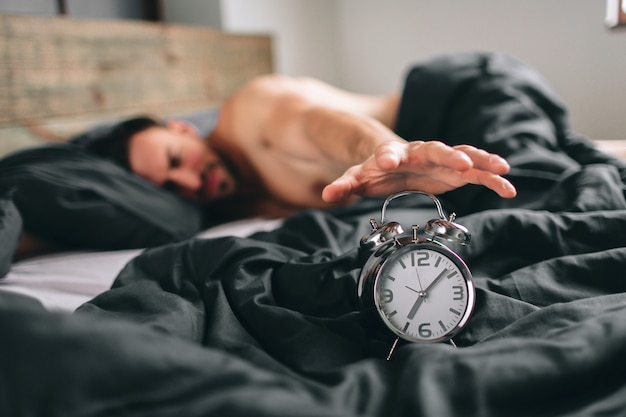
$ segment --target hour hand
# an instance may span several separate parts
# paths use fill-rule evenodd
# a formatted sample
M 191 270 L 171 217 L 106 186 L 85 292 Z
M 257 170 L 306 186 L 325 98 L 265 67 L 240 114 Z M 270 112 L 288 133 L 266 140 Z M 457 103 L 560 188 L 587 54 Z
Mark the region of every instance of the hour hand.
M 425 294 L 423 291 L 419 291 L 417 300 L 416 300 L 411 309 L 407 315 L 407 318 L 412 320 L 414 317 L 417 311 L 424 299 Z

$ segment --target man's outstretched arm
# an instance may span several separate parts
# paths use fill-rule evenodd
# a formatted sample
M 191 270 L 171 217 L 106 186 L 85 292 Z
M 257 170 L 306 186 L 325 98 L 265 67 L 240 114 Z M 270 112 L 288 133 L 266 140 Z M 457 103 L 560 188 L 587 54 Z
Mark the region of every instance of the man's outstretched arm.
M 264 141 L 294 161 L 305 162 L 317 168 L 311 168 L 310 174 L 316 177 L 316 181 L 326 185 L 321 196 L 326 203 L 339 203 L 353 196 L 383 196 L 405 190 L 417 190 L 438 194 L 469 184 L 483 185 L 505 198 L 514 197 L 516 193 L 511 183 L 502 177 L 509 169 L 507 162 L 498 156 L 467 145 L 449 146 L 437 141 L 408 142 L 393 133 L 389 125 L 394 121 L 393 108 L 388 112 L 385 106 L 394 106 L 393 95 L 376 97 L 353 94 L 314 80 L 270 76 L 257 80 L 239 93 L 235 114 L 241 114 L 241 123 L 230 123 L 230 133 L 239 131 L 238 137 L 248 141 L 247 147 L 254 148 L 256 142 Z
M 503 158 L 468 145 L 449 146 L 437 141 L 422 142 L 422 141 L 401 143 L 391 142 L 379 146 L 372 155 L 362 163 L 354 165 L 347 169 L 344 174 L 325 187 L 322 194 L 323 201 L 332 203 L 341 201 L 352 195 L 369 196 L 383 196 L 406 190 L 417 190 L 436 194 L 440 194 L 470 184 L 482 185 L 496 192 L 500 197 L 507 198 L 515 197 L 516 193 L 515 187 L 501 175 L 508 173 L 509 165 Z

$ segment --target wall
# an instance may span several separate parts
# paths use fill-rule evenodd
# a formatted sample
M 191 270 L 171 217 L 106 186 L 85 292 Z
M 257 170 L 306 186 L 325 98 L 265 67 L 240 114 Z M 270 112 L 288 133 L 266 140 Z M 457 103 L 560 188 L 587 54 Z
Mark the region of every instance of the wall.
M 67 13 L 73 17 L 98 18 L 109 19 L 113 16 L 119 19 L 141 19 L 142 15 L 142 7 L 141 3 L 137 1 L 117 0 L 108 0 L 104 2 L 101 0 L 66 0 Z
M 289 75 L 309 75 L 333 83 L 337 81 L 337 72 L 335 63 L 337 22 L 335 21 L 337 0 L 222 0 L 222 23 L 225 30 L 240 32 L 258 32 L 271 34 L 274 39 L 275 71 Z
M 64 0 L 67 15 L 79 18 L 110 19 L 141 19 L 143 15 L 142 11 L 143 7 L 141 0 Z M 0 0 L 0 13 L 19 14 L 30 14 L 52 16 L 60 14 L 62 8 L 57 0 Z
M 14 14 L 34 14 L 47 16 L 52 15 L 56 15 L 58 11 L 57 5 L 53 2 L 49 0 L 0 0 L 0 12 Z
M 513 54 L 535 66 L 549 79 L 568 104 L 574 129 L 597 139 L 626 139 L 626 111 L 622 104 L 626 102 L 626 30 L 610 31 L 604 26 L 605 0 L 285 0 L 222 0 L 223 27 L 227 30 L 271 32 L 276 38 L 276 71 L 290 75 L 311 75 L 344 88 L 367 93 L 382 93 L 398 87 L 408 64 L 441 53 L 465 50 L 495 50 Z
M 207 26 L 218 28 L 222 28 L 222 23 L 221 0 L 161 0 L 164 21 Z
M 338 77 L 335 81 L 345 88 L 368 92 L 385 92 L 399 84 L 398 74 L 403 73 L 408 63 L 441 53 L 463 50 L 495 50 L 513 54 L 535 66 L 550 80 L 569 106 L 573 125 L 577 131 L 598 139 L 626 139 L 626 85 L 626 30 L 610 31 L 604 26 L 605 2 L 601 0 L 461 0 L 431 1 L 419 0 L 341 0 L 337 3 L 338 27 L 336 48 L 342 52 L 337 54 Z

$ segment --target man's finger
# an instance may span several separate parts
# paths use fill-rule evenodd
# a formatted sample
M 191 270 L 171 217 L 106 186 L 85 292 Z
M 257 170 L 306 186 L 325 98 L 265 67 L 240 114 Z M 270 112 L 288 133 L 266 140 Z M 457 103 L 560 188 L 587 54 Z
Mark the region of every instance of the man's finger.
M 499 175 L 480 170 L 471 170 L 462 174 L 463 179 L 469 183 L 478 185 L 482 185 L 496 192 L 500 197 L 507 198 L 514 198 L 517 194 L 516 188 L 510 181 Z
M 465 152 L 453 148 L 439 141 L 429 141 L 417 146 L 409 146 L 409 156 L 408 160 L 410 165 L 414 165 L 418 168 L 421 166 L 438 166 L 460 171 L 464 171 L 469 169 L 474 165 L 472 160 Z
M 506 173 L 509 171 L 510 167 L 507 161 L 499 155 L 493 154 L 481 149 L 479 149 L 469 145 L 459 145 L 454 148 L 467 154 L 472 160 L 475 168 L 501 175 Z
M 346 199 L 356 192 L 354 181 L 350 179 L 344 175 L 325 186 L 322 192 L 322 200 L 329 203 L 333 203 L 342 201 Z

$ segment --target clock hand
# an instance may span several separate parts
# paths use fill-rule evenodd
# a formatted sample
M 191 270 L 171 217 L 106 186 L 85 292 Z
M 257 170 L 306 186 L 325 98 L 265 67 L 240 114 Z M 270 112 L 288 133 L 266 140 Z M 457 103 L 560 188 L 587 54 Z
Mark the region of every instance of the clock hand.
M 447 268 L 444 268 L 439 274 L 428 286 L 424 291 L 425 294 L 427 294 L 449 271 Z
M 423 287 L 421 281 L 418 270 L 417 266 L 415 269 L 415 270 L 418 282 L 420 289 L 420 291 L 423 291 Z
M 421 291 L 416 291 L 411 288 L 407 287 L 409 289 L 418 293 L 418 297 L 416 301 L 407 315 L 407 318 L 411 320 L 413 319 L 418 309 L 424 300 L 427 294 L 427 291 L 423 290 L 423 288 L 417 267 L 415 270 L 420 290 Z M 432 282 L 431 284 L 430 286 L 432 286 Z
M 439 275 L 429 284 L 427 288 L 423 291 L 416 292 L 418 293 L 418 297 L 416 301 L 407 315 L 407 319 L 413 319 L 418 309 L 431 289 L 448 273 L 448 269 L 446 268 L 441 271 Z M 415 291 L 411 288 L 407 287 L 409 289 Z
M 406 286 L 404 287 L 416 293 L 420 294 L 423 291 L 419 291 L 408 286 Z
M 411 309 L 407 315 L 408 320 L 409 319 L 413 319 L 419 307 L 424 300 L 426 293 L 422 291 L 418 291 L 418 297 Z

